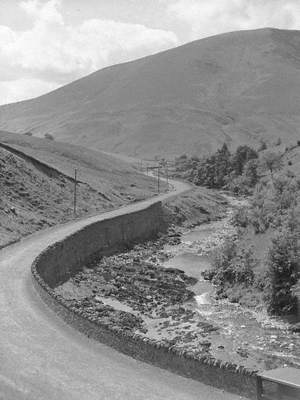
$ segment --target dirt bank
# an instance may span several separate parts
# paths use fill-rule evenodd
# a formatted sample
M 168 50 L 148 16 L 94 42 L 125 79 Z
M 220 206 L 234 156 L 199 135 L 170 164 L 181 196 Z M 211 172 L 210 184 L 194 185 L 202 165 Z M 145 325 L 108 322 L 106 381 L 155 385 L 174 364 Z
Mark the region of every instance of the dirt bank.
M 164 203 L 165 217 L 168 222 L 176 226 L 190 227 L 221 218 L 224 214 L 228 203 L 225 197 L 220 192 L 202 187 L 193 186 L 193 189 Z

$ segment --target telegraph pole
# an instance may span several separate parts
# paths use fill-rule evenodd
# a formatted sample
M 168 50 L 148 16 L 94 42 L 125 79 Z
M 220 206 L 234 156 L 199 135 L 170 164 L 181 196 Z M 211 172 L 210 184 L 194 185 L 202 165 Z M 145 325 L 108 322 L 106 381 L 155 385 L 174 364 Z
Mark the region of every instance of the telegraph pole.
M 168 169 L 168 164 L 166 164 L 166 170 L 165 168 L 166 174 L 167 186 L 167 190 L 169 188 L 169 184 Z
M 73 207 L 74 205 L 73 211 L 74 215 L 76 215 L 77 199 L 77 170 L 75 167 L 74 174 L 74 198 Z
M 160 166 L 158 166 L 157 180 L 158 192 L 159 194 L 160 192 Z

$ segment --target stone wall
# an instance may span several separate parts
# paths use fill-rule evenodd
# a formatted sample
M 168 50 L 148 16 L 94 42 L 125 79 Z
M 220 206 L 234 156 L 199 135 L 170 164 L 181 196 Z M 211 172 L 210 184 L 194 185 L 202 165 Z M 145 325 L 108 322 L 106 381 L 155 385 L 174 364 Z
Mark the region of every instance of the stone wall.
M 87 226 L 44 250 L 35 260 L 32 266 L 33 283 L 43 299 L 58 315 L 75 328 L 88 336 L 135 358 L 169 370 L 186 377 L 192 378 L 216 387 L 251 398 L 256 398 L 256 379 L 255 372 L 233 364 L 221 362 L 209 357 L 198 357 L 191 353 L 176 349 L 168 344 L 160 343 L 153 339 L 145 338 L 142 334 L 127 332 L 118 327 L 109 325 L 91 316 L 88 320 L 79 309 L 69 308 L 68 303 L 62 296 L 56 294 L 53 289 L 58 284 L 65 281 L 83 267 L 87 260 L 96 253 L 105 254 L 111 254 L 120 249 L 132 246 L 134 242 L 146 240 L 154 236 L 164 227 L 162 215 L 161 203 L 156 203 L 151 206 L 129 214 L 124 213 L 110 219 L 105 219 Z
M 91 224 L 49 247 L 39 255 L 36 265 L 37 272 L 44 281 L 52 288 L 66 281 L 83 267 L 95 254 L 104 255 L 112 254 L 119 250 L 132 247 L 134 243 L 147 240 L 154 237 L 158 232 L 164 229 L 161 203 L 157 202 L 147 207 L 129 214 L 125 213 L 112 218 L 102 220 Z

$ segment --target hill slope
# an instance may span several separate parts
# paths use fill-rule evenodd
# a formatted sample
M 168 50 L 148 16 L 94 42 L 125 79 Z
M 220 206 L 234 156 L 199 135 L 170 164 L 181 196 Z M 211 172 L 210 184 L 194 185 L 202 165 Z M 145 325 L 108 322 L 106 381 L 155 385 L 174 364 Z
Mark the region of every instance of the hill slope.
M 76 146 L 13 134 L 0 131 L 0 185 L 1 189 L 0 204 L 0 248 L 8 243 L 37 230 L 74 218 L 73 211 L 74 182 L 73 180 L 74 168 L 77 168 L 79 182 L 77 186 L 77 217 L 98 212 L 103 212 L 156 194 L 157 184 L 155 180 L 139 173 L 134 169 L 125 163 L 102 153 Z M 9 144 L 7 148 L 2 148 L 2 143 Z
M 95 189 L 105 194 L 113 200 L 119 198 L 121 202 L 136 199 L 142 199 L 150 197 L 156 193 L 157 187 L 155 179 L 147 177 L 127 162 L 108 154 L 80 146 L 76 146 L 60 142 L 53 141 L 0 131 L 0 143 L 7 144 L 40 161 L 58 170 L 63 174 L 73 178 L 74 176 L 74 170 L 76 167 L 78 174 L 78 179 L 88 184 Z
M 0 107 L 0 128 L 20 132 L 30 131 L 41 136 L 48 132 L 63 141 L 134 156 L 172 155 L 185 153 L 202 153 L 213 150 L 225 141 L 233 146 L 243 143 L 255 144 L 262 138 L 273 141 L 280 137 L 288 143 L 294 143 L 300 132 L 300 31 L 291 31 L 271 29 L 228 33 L 196 41 L 183 46 L 135 61 L 106 68 L 48 94 L 35 99 Z

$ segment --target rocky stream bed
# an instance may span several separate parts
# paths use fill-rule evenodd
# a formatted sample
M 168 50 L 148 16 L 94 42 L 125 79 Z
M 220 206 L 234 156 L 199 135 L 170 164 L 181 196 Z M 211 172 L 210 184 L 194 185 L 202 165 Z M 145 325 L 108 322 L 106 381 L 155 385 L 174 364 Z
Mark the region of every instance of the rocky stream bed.
M 233 209 L 241 205 L 240 201 L 231 198 L 226 216 L 219 220 L 203 224 L 189 230 L 173 226 L 169 230 L 168 234 L 162 236 L 156 240 L 135 246 L 132 250 L 109 257 L 97 257 L 67 282 L 56 288 L 56 293 L 62 295 L 68 302 L 70 307 L 82 311 L 86 317 L 93 317 L 124 329 L 186 351 L 242 366 L 254 370 L 269 369 L 277 366 L 290 365 L 300 367 L 300 334 L 291 330 L 289 324 L 275 318 L 271 318 L 261 309 L 247 309 L 227 301 L 216 300 L 214 294 L 215 288 L 202 278 L 202 271 L 210 267 L 210 256 L 222 243 L 227 238 L 233 238 L 238 234 L 231 222 Z

